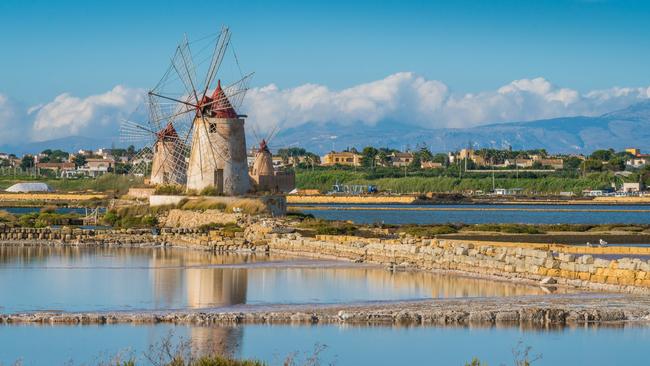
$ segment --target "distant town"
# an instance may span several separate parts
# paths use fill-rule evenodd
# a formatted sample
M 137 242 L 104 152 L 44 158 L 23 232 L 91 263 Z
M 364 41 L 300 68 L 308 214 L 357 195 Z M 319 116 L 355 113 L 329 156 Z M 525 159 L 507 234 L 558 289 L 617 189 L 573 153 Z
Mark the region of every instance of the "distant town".
M 643 154 L 639 148 L 628 148 L 623 151 L 598 150 L 589 155 L 575 154 L 552 154 L 542 149 L 527 150 L 497 149 L 478 149 L 466 148 L 446 153 L 433 153 L 424 145 L 405 151 L 367 146 L 360 150 L 351 148 L 340 151 L 332 151 L 322 156 L 310 152 L 303 148 L 297 147 L 278 149 L 272 156 L 273 167 L 278 172 L 289 170 L 311 172 L 361 171 L 374 172 L 376 177 L 452 177 L 461 179 L 469 177 L 493 176 L 492 189 L 472 190 L 472 194 L 518 195 L 523 189 L 518 187 L 503 188 L 496 185 L 494 177 L 535 178 L 554 176 L 569 178 L 585 177 L 594 173 L 607 173 L 613 177 L 610 184 L 591 187 L 578 192 L 572 191 L 559 191 L 555 193 L 569 196 L 577 193 L 586 196 L 617 195 L 643 195 L 650 154 Z M 17 156 L 13 154 L 0 153 L 0 174 L 4 176 L 27 176 L 54 179 L 70 179 L 95 178 L 108 173 L 123 175 L 132 173 L 146 177 L 146 169 L 135 170 L 136 166 L 151 167 L 153 153 L 148 148 L 140 149 L 130 146 L 126 148 L 102 148 L 94 150 L 65 151 L 47 149 L 38 153 Z M 248 154 L 248 165 L 252 167 L 257 149 L 253 147 Z

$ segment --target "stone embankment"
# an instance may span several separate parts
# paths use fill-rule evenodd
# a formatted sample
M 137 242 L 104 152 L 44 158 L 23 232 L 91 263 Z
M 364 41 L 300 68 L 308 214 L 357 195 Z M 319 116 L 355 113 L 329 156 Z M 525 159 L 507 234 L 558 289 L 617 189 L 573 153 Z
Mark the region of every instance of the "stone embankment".
M 547 284 L 558 284 L 583 289 L 632 293 L 650 294 L 650 261 L 638 258 L 603 259 L 588 255 L 578 255 L 566 252 L 572 250 L 570 246 L 554 245 L 538 245 L 522 243 L 476 242 L 456 240 L 406 238 L 386 240 L 345 236 L 320 235 L 315 238 L 305 238 L 295 234 L 282 235 L 274 234 L 268 244 L 272 251 L 313 256 L 342 258 L 362 262 L 381 263 L 396 269 L 442 270 L 474 275 L 523 280 L 543 281 Z
M 277 220 L 261 220 L 245 224 L 244 232 L 201 231 L 197 229 L 165 228 L 154 234 L 149 230 L 125 230 L 35 229 L 0 226 L 0 246 L 25 245 L 42 246 L 174 246 L 213 251 L 257 251 L 385 264 L 389 270 L 433 270 L 506 280 L 538 282 L 552 291 L 553 285 L 641 294 L 650 294 L 650 262 L 639 259 L 606 260 L 587 255 L 578 256 L 563 251 L 561 246 L 543 246 L 518 243 L 467 242 L 454 240 L 422 239 L 407 236 L 393 239 L 366 238 L 347 236 L 327 236 L 305 237 Z M 630 294 L 615 295 L 578 294 L 492 298 L 458 299 L 440 299 L 411 302 L 391 302 L 372 304 L 277 306 L 213 309 L 208 312 L 184 311 L 129 313 L 59 313 L 55 312 L 0 315 L 0 323 L 97 323 L 151 323 L 162 322 L 204 324 L 251 323 L 331 323 L 441 325 L 501 324 L 538 326 L 581 324 L 595 322 L 650 321 L 650 297 Z
M 360 262 L 383 264 L 393 270 L 434 270 L 510 280 L 543 282 L 547 285 L 557 285 L 593 290 L 643 294 L 650 294 L 650 262 L 645 259 L 628 257 L 615 259 L 608 259 L 573 253 L 575 246 L 488 242 L 441 239 L 421 239 L 408 236 L 392 239 L 367 238 L 348 236 L 319 235 L 315 237 L 302 236 L 290 227 L 282 226 L 275 219 L 244 223 L 245 232 L 224 232 L 220 230 L 203 231 L 198 229 L 164 228 L 155 234 L 148 230 L 104 230 L 12 228 L 0 225 L 0 245 L 65 245 L 88 246 L 99 245 L 122 246 L 146 246 L 155 245 L 174 246 L 223 252 L 228 251 L 259 251 L 324 258 L 334 258 Z M 626 255 L 633 256 L 629 249 L 623 249 Z M 616 254 L 617 248 L 611 248 L 609 254 Z

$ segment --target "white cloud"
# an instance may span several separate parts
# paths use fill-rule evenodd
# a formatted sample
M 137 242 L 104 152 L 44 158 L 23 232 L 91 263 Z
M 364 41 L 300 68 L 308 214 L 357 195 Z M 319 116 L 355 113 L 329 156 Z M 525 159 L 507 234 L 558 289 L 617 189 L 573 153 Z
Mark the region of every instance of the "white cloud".
M 17 141 L 17 139 L 24 139 L 24 134 L 28 126 L 25 119 L 21 107 L 4 94 L 0 93 L 0 132 L 0 144 L 4 144 Z
M 435 80 L 428 80 L 414 73 L 405 72 L 393 74 L 381 80 L 362 84 L 338 91 L 333 91 L 322 85 L 309 84 L 287 89 L 280 89 L 274 84 L 252 89 L 246 97 L 243 108 L 249 117 L 249 123 L 265 131 L 276 125 L 283 127 L 294 127 L 309 122 L 323 123 L 332 121 L 347 124 L 360 122 L 371 126 L 383 120 L 404 122 L 430 128 L 453 127 L 468 127 L 491 123 L 531 120 L 564 116 L 587 115 L 598 115 L 612 111 L 650 97 L 650 88 L 615 88 L 592 91 L 582 94 L 573 89 L 557 87 L 543 78 L 524 79 L 516 80 L 495 90 L 464 94 L 454 93 L 442 82 Z
M 118 129 L 122 118 L 126 118 L 143 101 L 143 89 L 133 89 L 118 85 L 108 92 L 83 98 L 76 97 L 66 93 L 57 96 L 53 101 L 41 106 L 36 106 L 29 109 L 29 114 L 36 113 L 32 126 L 32 138 L 36 141 L 40 141 L 74 135 L 91 136 L 103 136 L 103 132 L 114 136 Z
M 273 84 L 251 89 L 244 101 L 242 111 L 249 116 L 247 124 L 265 132 L 277 125 L 282 128 L 295 127 L 308 122 L 324 123 L 335 122 L 346 124 L 362 123 L 371 126 L 381 121 L 393 121 L 430 128 L 455 127 L 459 128 L 495 123 L 580 115 L 598 115 L 613 111 L 650 97 L 650 87 L 636 88 L 618 87 L 581 93 L 573 89 L 557 87 L 543 78 L 522 79 L 513 81 L 497 89 L 466 94 L 454 92 L 441 81 L 430 80 L 408 71 L 391 75 L 383 79 L 340 90 L 332 90 L 323 85 L 307 84 L 282 90 Z M 26 136 L 39 141 L 74 135 L 93 137 L 117 137 L 121 120 L 129 116 L 143 101 L 144 91 L 119 85 L 106 93 L 82 97 L 64 93 L 49 102 L 24 109 L 4 95 L 0 95 L 0 144 L 20 141 Z M 146 116 L 138 116 L 143 121 Z

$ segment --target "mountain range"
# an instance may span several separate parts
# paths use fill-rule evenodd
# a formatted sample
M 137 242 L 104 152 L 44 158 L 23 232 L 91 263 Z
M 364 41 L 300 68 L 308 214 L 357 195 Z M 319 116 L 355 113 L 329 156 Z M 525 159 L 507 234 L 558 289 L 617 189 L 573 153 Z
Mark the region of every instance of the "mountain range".
M 589 153 L 594 150 L 612 148 L 619 150 L 629 147 L 636 147 L 650 151 L 650 101 L 644 101 L 630 106 L 624 109 L 593 117 L 579 116 L 520 122 L 498 123 L 469 128 L 452 128 L 428 129 L 397 122 L 383 121 L 374 126 L 369 126 L 361 123 L 344 125 L 331 123 L 325 124 L 310 123 L 281 131 L 272 143 L 273 145 L 302 146 L 319 153 L 351 147 L 359 148 L 368 145 L 401 149 L 415 146 L 419 143 L 426 143 L 433 152 L 445 152 L 466 147 L 470 144 L 475 148 L 496 148 L 531 149 L 543 148 L 550 152 L 559 153 Z
M 397 121 L 383 121 L 373 126 L 359 122 L 355 124 L 323 123 L 307 123 L 297 127 L 284 129 L 271 142 L 271 148 L 294 146 L 303 147 L 310 151 L 321 154 L 334 150 L 340 150 L 350 147 L 360 148 L 370 145 L 377 147 L 389 147 L 403 150 L 423 142 L 434 152 L 445 152 L 466 147 L 470 144 L 475 148 L 489 147 L 494 148 L 533 149 L 542 148 L 554 153 L 589 153 L 595 150 L 611 148 L 621 150 L 627 147 L 636 147 L 646 151 L 650 150 L 650 101 L 644 101 L 616 111 L 593 117 L 581 116 L 519 122 L 499 123 L 469 128 L 451 128 L 429 129 Z M 46 149 L 61 149 L 72 152 L 81 149 L 95 149 L 101 147 L 122 146 L 117 136 L 94 137 L 73 136 L 60 139 L 0 146 L 0 151 L 19 154 L 39 152 Z M 250 147 L 256 144 L 254 138 L 250 135 L 246 137 Z

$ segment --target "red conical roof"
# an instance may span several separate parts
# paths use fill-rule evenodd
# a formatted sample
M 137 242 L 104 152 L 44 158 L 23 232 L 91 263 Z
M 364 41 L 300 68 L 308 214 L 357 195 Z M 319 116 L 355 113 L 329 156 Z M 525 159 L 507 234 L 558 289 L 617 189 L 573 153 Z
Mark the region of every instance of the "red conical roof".
M 258 152 L 262 152 L 269 151 L 268 146 L 265 140 L 266 139 L 262 139 L 262 140 L 259 145 L 260 146 Z
M 158 140 L 161 140 L 166 141 L 178 139 L 178 136 L 176 131 L 171 122 L 169 122 L 164 129 L 163 129 L 157 133 Z
M 211 98 L 213 102 L 211 110 L 212 110 L 213 117 L 220 118 L 237 118 L 238 116 L 236 112 L 227 97 L 225 93 L 221 87 L 220 80 L 218 80 L 218 84 Z

